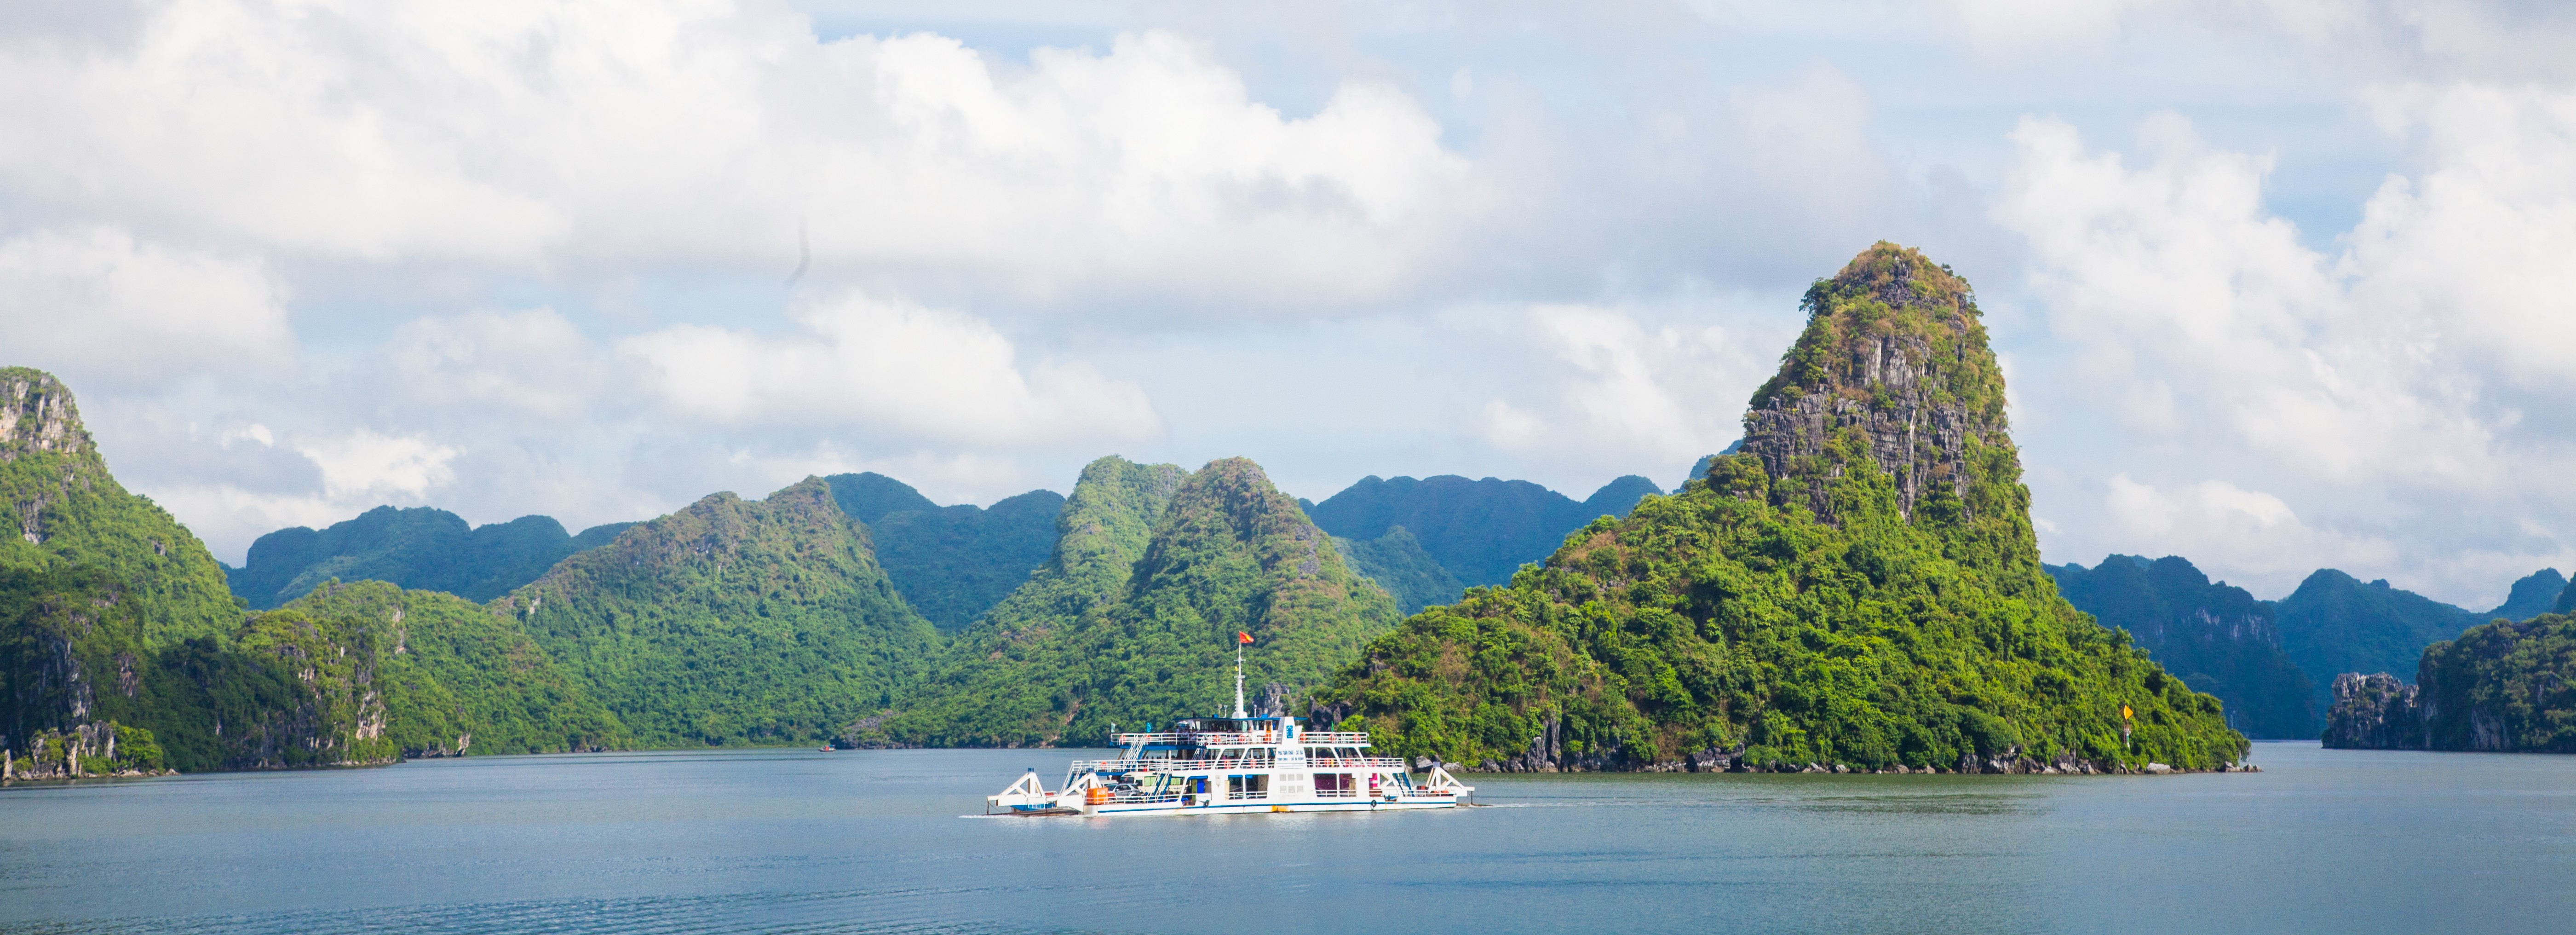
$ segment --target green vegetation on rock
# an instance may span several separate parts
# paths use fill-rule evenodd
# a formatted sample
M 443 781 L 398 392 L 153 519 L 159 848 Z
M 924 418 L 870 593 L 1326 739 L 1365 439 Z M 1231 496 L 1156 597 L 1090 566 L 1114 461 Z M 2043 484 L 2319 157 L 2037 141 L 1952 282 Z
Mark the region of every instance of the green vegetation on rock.
M 891 705 L 939 643 L 936 631 L 904 602 L 878 564 L 865 527 L 845 516 L 822 478 L 809 478 L 754 503 L 724 492 L 630 530 L 607 546 L 576 554 L 500 602 L 555 661 L 571 670 L 642 744 L 654 746 L 801 743 L 821 740 L 860 715 Z
M 149 501 L 121 489 L 80 424 L 69 393 L 49 375 L 15 368 L 0 372 L 0 485 L 19 535 L 0 543 L 0 750 L 8 750 L 12 777 L 54 778 L 131 769 L 258 769 L 388 762 L 399 756 L 461 749 L 468 734 L 509 753 L 627 743 L 624 732 L 505 617 L 459 598 L 376 583 L 331 587 L 285 608 L 246 616 L 206 548 Z
M 227 569 L 230 588 L 255 608 L 273 608 L 295 599 L 327 580 L 379 580 L 407 588 L 447 592 L 478 602 L 491 600 L 532 581 L 567 555 L 605 544 L 634 523 L 603 524 L 573 537 L 552 517 L 530 516 L 475 528 L 453 513 L 438 509 L 381 507 L 318 531 L 300 526 L 264 534 L 250 546 L 243 568 Z
M 0 569 L 39 571 L 81 569 L 107 574 L 141 621 L 141 639 L 152 642 L 229 632 L 241 618 L 240 608 L 230 597 L 221 567 L 196 537 L 148 499 L 128 492 L 115 480 L 85 429 L 70 390 L 49 374 L 22 367 L 0 368 Z
M 909 700 L 887 714 L 855 723 L 843 742 L 960 746 L 1031 746 L 1098 742 L 1114 723 L 1130 726 L 1219 713 L 1230 706 L 1235 633 L 1254 636 L 1248 671 L 1254 685 L 1277 684 L 1293 694 L 1317 683 L 1397 618 L 1387 593 L 1349 570 L 1327 536 L 1251 462 L 1239 458 L 1214 461 L 1194 475 L 1171 465 L 1139 465 L 1111 456 L 1087 466 L 1058 519 L 1059 539 L 1049 563 L 955 642 L 946 659 Z
M 2304 739 L 2316 736 L 2320 722 L 2311 681 L 2281 649 L 2271 606 L 2239 588 L 2212 582 L 2186 559 L 2170 556 L 2150 562 L 2142 557 L 2111 555 L 2090 571 L 2079 565 L 2047 566 L 2063 595 L 2073 606 L 2094 616 L 2099 624 L 2123 629 L 2162 666 L 2196 688 L 2220 698 L 2235 728 L 2257 739 Z
M 374 651 L 372 683 L 387 707 L 384 735 L 404 757 L 463 755 L 467 753 L 547 753 L 631 747 L 635 741 L 615 718 L 500 610 L 437 591 L 407 590 L 378 580 L 344 584 L 328 582 L 284 608 L 317 620 L 347 621 L 348 627 L 368 629 Z
M 1376 732 L 1384 748 L 1494 769 L 1635 769 L 1811 763 L 1984 770 L 2226 767 L 2246 753 L 2246 738 L 2226 727 L 2220 706 L 2066 603 L 2042 569 L 2004 413 L 2002 381 L 1966 284 L 1913 251 L 1881 243 L 1808 292 L 1809 326 L 1747 413 L 1746 453 L 1717 459 L 1706 479 L 1579 530 L 1541 567 L 1408 619 L 1313 697 L 1320 719 Z
M 2466 630 L 2457 639 L 2433 643 L 2421 653 L 2415 685 L 2408 686 L 2388 674 L 2347 673 L 2337 679 L 2324 744 L 2336 748 L 2576 753 L 2576 617 L 2552 613 L 2521 621 L 2502 619 Z

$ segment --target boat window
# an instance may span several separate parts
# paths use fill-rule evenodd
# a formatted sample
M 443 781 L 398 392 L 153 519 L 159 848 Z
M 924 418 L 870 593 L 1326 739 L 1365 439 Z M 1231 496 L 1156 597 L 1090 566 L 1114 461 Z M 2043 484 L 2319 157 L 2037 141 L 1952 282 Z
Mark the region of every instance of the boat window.
M 1229 775 L 1227 779 L 1228 799 L 1264 799 L 1268 797 L 1268 775 Z

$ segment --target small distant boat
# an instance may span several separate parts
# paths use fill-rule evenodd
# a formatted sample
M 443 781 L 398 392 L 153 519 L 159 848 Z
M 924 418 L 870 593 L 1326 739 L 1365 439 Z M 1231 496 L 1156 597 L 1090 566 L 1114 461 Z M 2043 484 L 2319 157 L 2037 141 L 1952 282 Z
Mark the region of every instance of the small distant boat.
M 1417 783 L 1401 758 L 1369 756 L 1370 740 L 1365 732 L 1308 731 L 1289 716 L 1249 717 L 1243 712 L 1241 656 L 1239 652 L 1235 710 L 1232 717 L 1183 719 L 1170 731 L 1116 734 L 1122 755 L 1114 760 L 1075 760 L 1058 790 L 1046 790 L 1034 767 L 999 794 L 987 797 L 986 814 L 1183 815 L 1403 810 L 1453 808 L 1467 803 L 1474 790 L 1436 765 Z

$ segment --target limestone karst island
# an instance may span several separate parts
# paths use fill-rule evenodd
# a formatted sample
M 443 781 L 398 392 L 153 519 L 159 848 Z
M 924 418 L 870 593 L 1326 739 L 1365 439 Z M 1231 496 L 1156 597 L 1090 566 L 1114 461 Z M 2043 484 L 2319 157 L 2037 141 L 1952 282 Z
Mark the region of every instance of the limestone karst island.
M 1239 633 L 1264 707 L 1320 730 L 1368 733 L 1380 754 L 1466 772 L 1651 771 L 2118 773 L 2235 770 L 2250 749 L 2215 690 L 2275 691 L 2169 669 L 2152 646 L 2069 603 L 2038 550 L 2000 369 L 1968 282 L 1917 251 L 1881 242 L 1806 292 L 1806 326 L 1743 411 L 1744 440 L 1669 494 L 1627 477 L 1580 503 L 1526 484 L 1444 478 L 1371 481 L 1317 504 L 1288 497 L 1249 459 L 1224 457 L 1194 469 L 1100 457 L 1060 497 L 1041 490 L 983 509 L 938 506 L 879 474 L 813 476 L 754 500 L 717 492 L 671 515 L 571 535 L 543 516 L 475 529 L 435 508 L 381 509 L 322 529 L 290 528 L 260 538 L 242 568 L 223 567 L 170 513 L 119 485 L 63 382 L 23 367 L 4 373 L 7 500 L 22 535 L 8 543 L 5 743 L 11 780 L 371 764 L 481 754 L 746 746 L 1073 747 L 1109 744 L 1115 729 L 1220 713 Z M 2349 742 L 2441 743 L 2383 704 Z M 2548 749 L 2560 739 L 2523 730 L 2483 747 Z M 2282 651 L 2268 630 L 2224 650 L 2246 656 Z M 2525 638 L 2506 623 L 2457 645 Z
M 1705 935 L 1709 933 L 2554 935 L 2576 926 L 2576 301 L 2576 6 L 2503 0 L 2157 2 L 1070 3 L 807 0 L 0 0 L 0 935 L 1074 935 Z

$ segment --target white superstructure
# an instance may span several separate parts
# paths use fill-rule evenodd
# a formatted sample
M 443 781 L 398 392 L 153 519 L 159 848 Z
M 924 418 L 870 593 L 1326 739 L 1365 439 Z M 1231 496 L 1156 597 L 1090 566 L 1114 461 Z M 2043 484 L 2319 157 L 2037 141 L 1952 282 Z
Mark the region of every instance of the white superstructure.
M 1291 716 L 1249 717 L 1243 712 L 1240 655 L 1233 717 L 1184 719 L 1167 731 L 1117 734 L 1121 755 L 1115 759 L 1073 761 L 1060 788 L 1049 792 L 1033 769 L 999 794 L 988 797 L 987 811 L 1103 815 L 1168 814 L 1220 814 L 1448 808 L 1463 804 L 1474 791 L 1436 765 L 1418 782 L 1400 758 L 1371 756 L 1367 733 L 1307 730 Z

